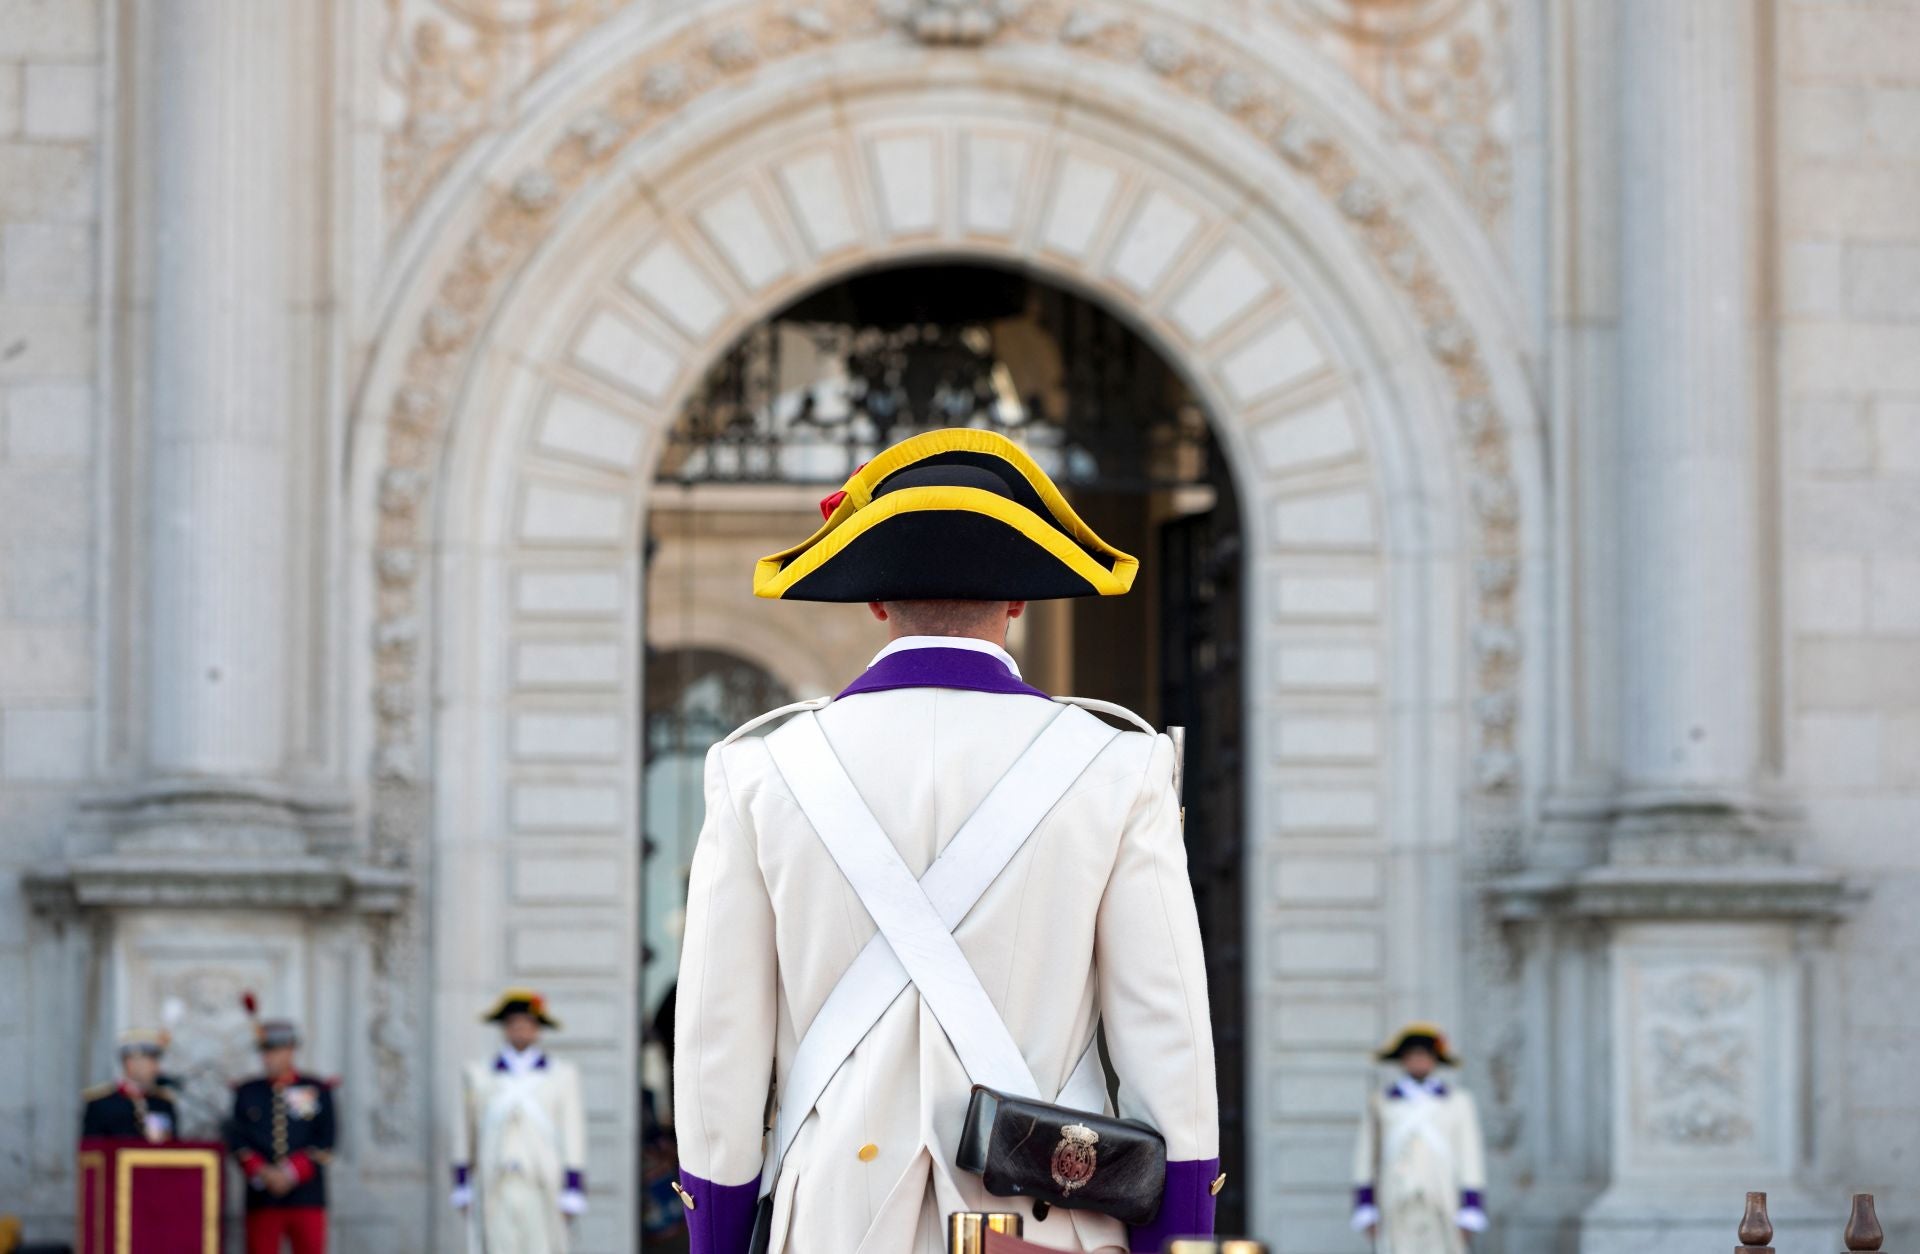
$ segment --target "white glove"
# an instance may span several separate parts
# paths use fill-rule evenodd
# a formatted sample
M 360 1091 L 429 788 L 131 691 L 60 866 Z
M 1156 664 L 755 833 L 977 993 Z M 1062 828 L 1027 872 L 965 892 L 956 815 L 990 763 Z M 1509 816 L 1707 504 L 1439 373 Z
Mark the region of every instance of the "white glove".
M 1363 1231 L 1378 1224 L 1381 1214 L 1375 1205 L 1363 1205 L 1355 1208 L 1352 1215 L 1350 1223 L 1351 1229 L 1357 1232 Z
M 588 1208 L 586 1195 L 580 1190 L 564 1190 L 559 1199 L 559 1208 L 561 1212 L 569 1216 L 578 1216 L 584 1214 Z
M 455 1187 L 451 1192 L 450 1199 L 451 1204 L 454 1209 L 464 1211 L 473 1205 L 474 1197 L 473 1189 L 470 1184 L 462 1184 Z
M 1477 1207 L 1462 1207 L 1456 1215 L 1456 1224 L 1460 1229 L 1476 1233 L 1485 1231 L 1488 1226 L 1488 1218 L 1484 1211 Z

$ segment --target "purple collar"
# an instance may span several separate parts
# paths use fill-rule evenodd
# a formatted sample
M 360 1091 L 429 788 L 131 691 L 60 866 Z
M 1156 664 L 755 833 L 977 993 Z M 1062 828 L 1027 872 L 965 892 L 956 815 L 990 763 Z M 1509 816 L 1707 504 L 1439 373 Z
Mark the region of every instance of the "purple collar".
M 1414 1081 L 1409 1077 L 1391 1084 L 1387 1090 L 1387 1097 L 1392 1100 L 1406 1100 L 1413 1092 L 1423 1090 L 1435 1098 L 1444 1098 L 1449 1091 L 1444 1081 L 1434 1080 L 1425 1083 Z
M 965 648 L 926 647 L 906 649 L 882 658 L 838 694 L 838 699 L 864 693 L 914 687 L 935 687 L 1047 698 L 1047 694 L 1017 678 L 998 657 Z
M 505 1053 L 501 1052 L 496 1054 L 493 1070 L 497 1072 L 506 1072 L 511 1069 Z M 546 1070 L 548 1065 L 548 1059 L 542 1051 L 534 1061 L 531 1070 Z

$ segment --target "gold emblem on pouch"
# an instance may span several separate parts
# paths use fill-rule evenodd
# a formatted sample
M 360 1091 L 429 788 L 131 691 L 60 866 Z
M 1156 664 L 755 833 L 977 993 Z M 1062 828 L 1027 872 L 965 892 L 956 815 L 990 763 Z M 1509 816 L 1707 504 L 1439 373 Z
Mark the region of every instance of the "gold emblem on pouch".
M 1067 1194 L 1092 1180 L 1097 1166 L 1097 1153 L 1098 1133 L 1084 1125 L 1072 1124 L 1061 1128 L 1061 1138 L 1052 1153 L 1051 1174 L 1055 1183 Z

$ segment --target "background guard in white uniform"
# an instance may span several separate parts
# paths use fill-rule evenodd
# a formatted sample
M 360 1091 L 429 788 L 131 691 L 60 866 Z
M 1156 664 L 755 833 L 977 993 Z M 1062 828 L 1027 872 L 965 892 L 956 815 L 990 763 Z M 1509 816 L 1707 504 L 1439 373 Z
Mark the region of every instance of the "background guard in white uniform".
M 571 1062 L 550 1056 L 538 1044 L 542 1028 L 558 1029 L 540 992 L 515 987 L 504 992 L 482 1020 L 501 1024 L 503 1045 L 493 1056 L 464 1067 L 453 1136 L 453 1206 L 469 1217 L 469 1247 L 491 1254 L 564 1254 L 568 1246 L 570 1220 L 586 1211 L 585 1127 L 578 1070 Z
M 1470 1235 L 1488 1227 L 1483 1198 L 1485 1174 L 1481 1129 L 1473 1099 L 1450 1075 L 1437 1074 L 1438 1065 L 1458 1066 L 1444 1033 L 1435 1023 L 1410 1023 L 1376 1055 L 1379 1061 L 1397 1063 L 1403 1073 L 1388 1086 L 1370 1097 L 1355 1151 L 1355 1199 L 1351 1226 L 1374 1237 L 1378 1254 L 1462 1254 Z

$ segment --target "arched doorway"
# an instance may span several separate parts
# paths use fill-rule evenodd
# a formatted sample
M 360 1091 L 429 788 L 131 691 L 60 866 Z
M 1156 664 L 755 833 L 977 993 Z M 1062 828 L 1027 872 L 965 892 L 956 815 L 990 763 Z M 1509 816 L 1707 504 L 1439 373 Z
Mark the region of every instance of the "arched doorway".
M 782 548 L 813 523 L 806 502 L 837 487 L 857 466 L 897 439 L 940 426 L 977 426 L 1009 433 L 1031 450 L 1100 534 L 1143 559 L 1141 577 L 1131 597 L 1038 603 L 1016 625 L 1009 643 L 1027 677 L 1045 689 L 1120 701 L 1161 725 L 1185 728 L 1189 858 L 1207 947 L 1221 1090 L 1222 1158 L 1244 1161 L 1243 845 L 1241 564 L 1238 494 L 1200 403 L 1171 365 L 1132 329 L 1095 301 L 1018 270 L 975 262 L 877 267 L 817 288 L 747 329 L 709 370 L 666 435 L 648 527 L 648 621 L 674 621 L 710 579 L 742 589 L 754 555 Z M 717 628 L 729 638 L 771 635 L 813 622 L 820 655 L 840 682 L 855 676 L 880 639 L 858 607 L 759 602 L 735 594 Z M 651 907 L 672 890 L 661 882 L 675 868 L 651 856 L 659 836 L 649 826 L 642 895 Z M 1228 1231 L 1244 1225 L 1244 1193 L 1236 1186 L 1220 1199 Z M 700 816 L 686 812 L 674 841 L 689 846 Z
M 1258 1236 L 1314 1245 L 1339 1222 L 1353 1111 L 1366 1090 L 1368 1050 L 1391 1017 L 1453 1013 L 1479 976 L 1447 936 L 1469 943 L 1452 888 L 1477 833 L 1510 814 L 1524 728 L 1521 677 L 1540 677 L 1535 609 L 1539 462 L 1513 418 L 1530 412 L 1511 337 L 1471 280 L 1479 258 L 1451 235 L 1444 193 L 1421 179 L 1379 181 L 1392 164 L 1279 61 L 1236 68 L 1263 103 L 1230 111 L 1251 138 L 1222 143 L 1215 99 L 1141 66 L 1104 62 L 1175 19 L 1145 5 L 1097 41 L 1039 39 L 966 58 L 922 51 L 866 27 L 707 79 L 632 124 L 626 111 L 665 51 L 638 27 L 542 100 L 542 124 L 517 133 L 404 275 L 369 382 L 355 477 L 363 550 L 373 841 L 441 884 L 418 968 L 401 952 L 373 988 L 396 1040 L 379 1073 L 418 1094 L 429 1124 L 438 1095 L 406 1071 L 408 999 L 391 992 L 416 970 L 436 1009 L 420 1020 L 434 1073 L 448 1073 L 475 1043 L 462 1009 L 504 978 L 542 982 L 572 1005 L 568 1045 L 599 1089 L 595 1154 L 616 1187 L 629 1178 L 636 1106 L 642 643 L 661 621 L 646 615 L 646 522 L 689 490 L 656 477 L 675 422 L 708 373 L 750 330 L 813 291 L 876 267 L 967 260 L 1012 269 L 1087 296 L 1124 317 L 1200 397 L 1241 505 L 1245 858 L 1246 1188 Z M 800 695 L 834 691 L 846 671 L 822 665 L 822 639 L 865 662 L 867 635 L 802 615 L 776 633 L 731 619 L 759 540 L 747 539 L 660 645 L 726 643 Z M 631 1248 L 629 1210 L 616 1193 L 589 1218 L 596 1248 Z M 1209 58 L 1240 66 L 1239 50 L 1194 28 Z M 801 486 L 782 516 L 802 516 L 821 492 Z

